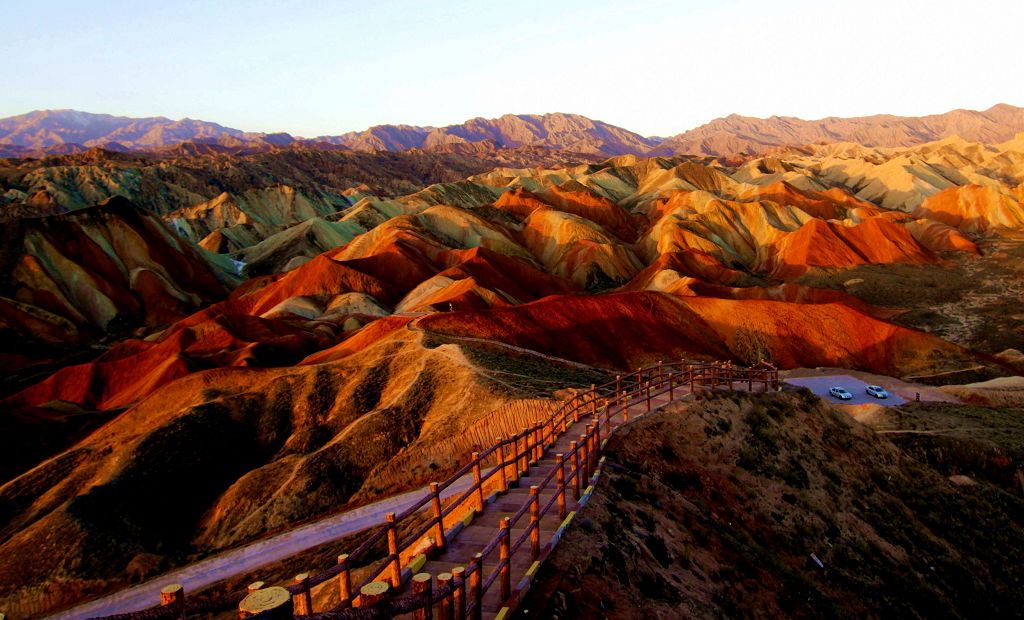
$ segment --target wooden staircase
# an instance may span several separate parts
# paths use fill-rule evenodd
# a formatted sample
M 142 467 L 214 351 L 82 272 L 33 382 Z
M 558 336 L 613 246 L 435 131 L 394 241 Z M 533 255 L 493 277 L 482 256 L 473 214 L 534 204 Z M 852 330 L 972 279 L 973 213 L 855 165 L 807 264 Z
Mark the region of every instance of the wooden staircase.
M 480 554 L 481 579 L 484 583 L 501 568 L 500 547 L 493 547 L 485 556 L 481 552 L 501 533 L 503 522 L 514 518 L 517 513 L 528 511 L 535 495 L 531 488 L 535 486 L 540 508 L 551 504 L 552 509 L 539 516 L 537 534 L 539 548 L 544 556 L 551 550 L 553 540 L 568 518 L 559 515 L 557 495 L 561 492 L 557 484 L 542 485 L 553 473 L 556 477 L 561 455 L 572 454 L 573 443 L 579 444 L 591 421 L 582 420 L 573 424 L 545 450 L 543 458 L 531 464 L 519 481 L 517 487 L 491 497 L 483 509 L 445 548 L 421 567 L 421 572 L 436 576 L 450 575 L 469 568 Z M 510 611 L 502 594 L 499 575 L 495 584 L 482 593 L 479 615 L 472 609 L 468 615 L 484 619 L 505 617 Z M 533 566 L 539 563 L 526 548 L 509 554 L 509 582 L 514 589 L 537 568 Z M 521 518 L 509 527 L 512 543 L 525 537 L 524 547 L 531 545 L 532 521 L 528 518 Z M 624 403 L 608 406 L 608 418 L 616 427 L 623 424 Z M 566 513 L 575 513 L 582 505 L 582 501 L 576 500 L 570 483 L 565 495 Z M 651 396 L 651 410 L 657 410 L 673 401 L 665 391 Z M 443 601 L 436 606 L 434 617 L 460 618 L 460 610 L 454 609 L 442 611 Z M 646 401 L 639 408 L 635 403 L 631 408 L 633 416 L 647 412 Z M 689 390 L 675 390 L 675 401 L 687 395 Z M 590 480 L 581 483 L 581 500 L 587 499 L 582 493 Z

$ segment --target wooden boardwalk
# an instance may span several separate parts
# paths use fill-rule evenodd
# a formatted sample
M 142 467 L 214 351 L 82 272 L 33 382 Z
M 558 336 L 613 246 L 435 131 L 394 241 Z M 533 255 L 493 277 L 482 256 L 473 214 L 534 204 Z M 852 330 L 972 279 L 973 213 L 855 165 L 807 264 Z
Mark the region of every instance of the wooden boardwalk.
M 418 500 L 400 503 L 405 509 L 384 515 L 384 522 L 350 553 L 338 557 L 338 564 L 315 573 L 301 573 L 286 587 L 254 583 L 239 604 L 240 617 L 317 620 L 404 617 L 461 620 L 468 618 L 503 618 L 514 610 L 539 568 L 587 500 L 601 471 L 603 446 L 618 427 L 639 416 L 704 390 L 767 390 L 778 386 L 777 370 L 764 362 L 752 368 L 738 368 L 727 362 L 681 361 L 644 368 L 575 394 L 548 416 L 476 454 L 446 481 L 431 484 Z M 117 620 L 166 620 L 222 610 L 201 599 L 187 599 L 181 584 L 169 584 L 161 591 L 160 606 L 110 617 Z M 314 602 L 313 593 L 335 579 L 338 599 Z M 386 546 L 387 556 L 380 558 L 381 547 Z
M 451 574 L 454 569 L 469 567 L 477 554 L 501 532 L 502 521 L 513 517 L 534 501 L 530 486 L 538 486 L 554 471 L 556 475 L 559 462 L 557 455 L 569 454 L 572 449 L 571 443 L 586 433 L 589 420 L 575 423 L 545 451 L 543 458 L 530 465 L 527 474 L 520 479 L 517 488 L 511 488 L 504 494 L 493 497 L 485 506 L 484 511 L 459 533 L 453 542 L 448 544 L 446 549 L 424 564 L 420 571 L 434 575 Z M 539 542 L 541 549 L 549 548 L 556 533 L 564 521 L 554 509 L 539 519 Z M 481 618 L 495 618 L 504 606 L 500 587 L 491 587 L 482 596 Z M 511 584 L 519 584 L 535 563 L 529 553 L 511 554 Z M 484 582 L 499 569 L 500 548 L 494 548 L 487 556 L 481 555 Z M 531 525 L 529 519 L 522 519 L 510 528 L 512 542 L 521 538 Z M 539 504 L 543 507 L 558 494 L 557 485 L 549 485 L 538 492 Z M 652 411 L 671 403 L 668 392 L 652 395 L 651 401 Z M 624 405 L 610 406 L 610 417 L 616 425 L 622 425 Z M 575 512 L 580 505 L 571 493 L 566 493 L 566 507 L 568 512 Z M 630 407 L 634 416 L 647 412 L 645 404 L 639 407 L 635 404 Z M 680 389 L 674 395 L 678 401 L 690 392 Z

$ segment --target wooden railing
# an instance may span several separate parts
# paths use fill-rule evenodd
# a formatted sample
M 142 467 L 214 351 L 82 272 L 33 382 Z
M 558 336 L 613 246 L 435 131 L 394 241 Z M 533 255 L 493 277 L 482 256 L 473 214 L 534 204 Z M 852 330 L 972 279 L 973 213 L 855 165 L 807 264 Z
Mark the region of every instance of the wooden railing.
M 503 603 L 513 598 L 512 561 L 517 554 L 529 552 L 530 561 L 539 561 L 550 549 L 540 548 L 540 519 L 556 510 L 560 520 L 567 519 L 567 495 L 579 502 L 598 469 L 602 447 L 614 430 L 637 415 L 652 411 L 652 399 L 667 393 L 670 401 L 703 388 L 752 389 L 757 385 L 766 391 L 778 385 L 778 371 L 766 362 L 752 368 L 735 367 L 730 363 L 683 361 L 643 368 L 577 394 L 566 400 L 548 419 L 507 438 L 498 438 L 490 448 L 472 455 L 472 459 L 442 483 L 432 483 L 424 496 L 400 513 L 387 515 L 384 523 L 349 554 L 340 556 L 337 565 L 313 575 L 300 574 L 288 588 L 262 588 L 262 581 L 252 585 L 249 591 L 259 593 L 240 602 L 240 616 L 276 617 L 309 616 L 324 620 L 389 617 L 418 610 L 423 613 L 428 605 L 441 604 L 452 611 L 448 618 L 480 618 L 484 594 L 498 586 Z M 414 571 L 431 553 L 442 552 L 473 514 L 483 511 L 487 496 L 504 493 L 519 482 L 560 437 L 581 421 L 588 423 L 566 452 L 555 454 L 556 467 L 530 488 L 530 499 L 513 514 L 504 518 L 493 538 L 469 561 L 465 569 L 439 576 L 437 586 Z M 207 611 L 187 603 L 179 585 L 172 596 L 162 597 L 161 607 L 110 617 L 107 620 L 159 620 Z M 332 579 L 338 579 L 339 599 L 327 612 L 314 613 L 311 589 Z M 442 500 L 442 493 L 469 475 L 472 481 L 467 489 L 453 499 Z M 371 561 L 370 569 L 359 584 L 353 585 L 352 567 L 362 566 Z M 498 550 L 498 565 L 484 578 L 484 560 Z M 422 521 L 425 512 L 429 518 L 401 539 L 398 534 L 402 525 Z M 386 540 L 387 556 L 373 564 L 373 550 Z M 524 532 L 512 541 L 512 529 L 525 518 L 529 520 Z M 403 596 L 386 596 L 410 581 L 412 592 Z M 542 506 L 540 497 L 548 490 L 554 491 Z

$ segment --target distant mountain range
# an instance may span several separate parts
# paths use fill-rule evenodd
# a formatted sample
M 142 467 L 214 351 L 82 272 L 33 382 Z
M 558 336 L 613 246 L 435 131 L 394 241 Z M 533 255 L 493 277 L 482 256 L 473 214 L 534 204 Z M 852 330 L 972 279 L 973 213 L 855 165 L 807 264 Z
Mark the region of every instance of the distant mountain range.
M 766 119 L 731 115 L 668 138 L 649 138 L 613 125 L 574 114 L 506 115 L 496 119 L 473 118 L 461 124 L 438 128 L 403 125 L 378 125 L 362 131 L 307 139 L 284 133 L 253 133 L 194 119 L 171 120 L 163 117 L 133 118 L 66 110 L 46 110 L 0 119 L 0 156 L 10 157 L 78 153 L 97 146 L 112 151 L 161 153 L 232 152 L 303 148 L 373 152 L 416 149 L 449 152 L 477 152 L 508 148 L 535 147 L 593 155 L 698 155 L 721 156 L 763 153 L 779 147 L 828 142 L 855 142 L 868 146 L 909 146 L 957 135 L 967 140 L 994 143 L 1006 141 L 1024 130 L 1024 108 L 999 103 L 985 111 L 955 110 L 943 114 L 915 117 L 880 115 L 851 118 L 832 117 L 816 120 L 774 116 Z

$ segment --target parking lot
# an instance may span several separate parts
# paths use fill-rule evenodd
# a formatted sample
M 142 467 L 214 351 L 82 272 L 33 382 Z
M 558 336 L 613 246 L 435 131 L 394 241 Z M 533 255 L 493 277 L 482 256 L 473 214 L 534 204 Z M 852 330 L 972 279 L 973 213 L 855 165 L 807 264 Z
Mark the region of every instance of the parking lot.
M 848 375 L 832 375 L 830 376 L 791 378 L 786 380 L 785 383 L 796 386 L 808 388 L 817 395 L 835 404 L 863 404 L 870 403 L 891 406 L 899 405 L 908 401 L 890 391 L 890 397 L 886 399 L 877 399 L 869 395 L 865 391 L 867 384 L 860 380 Z M 828 393 L 829 389 L 836 386 L 846 388 L 852 395 L 854 399 L 844 401 L 833 397 Z

